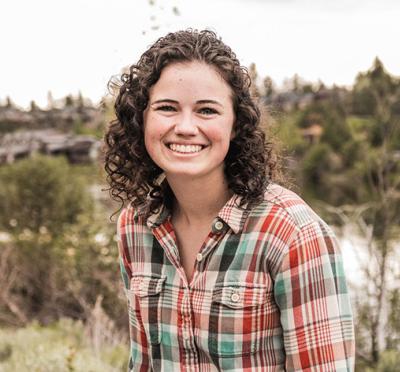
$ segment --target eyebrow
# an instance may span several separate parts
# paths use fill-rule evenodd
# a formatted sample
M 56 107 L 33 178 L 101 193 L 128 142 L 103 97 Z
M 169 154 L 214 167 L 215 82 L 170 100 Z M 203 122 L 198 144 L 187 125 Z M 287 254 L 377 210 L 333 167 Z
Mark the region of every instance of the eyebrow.
M 200 100 L 196 101 L 196 104 L 214 104 L 223 107 L 223 105 L 217 101 L 213 100 L 209 100 L 205 99 L 206 100 Z M 164 103 L 168 103 L 179 104 L 179 102 L 175 100 L 169 99 L 159 99 L 161 100 L 157 100 L 151 103 L 151 105 L 155 104 Z

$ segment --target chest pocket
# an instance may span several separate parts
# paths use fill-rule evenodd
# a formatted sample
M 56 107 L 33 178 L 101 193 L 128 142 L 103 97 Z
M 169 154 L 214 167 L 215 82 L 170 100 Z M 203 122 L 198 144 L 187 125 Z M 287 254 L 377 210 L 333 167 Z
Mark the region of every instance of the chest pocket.
M 130 282 L 130 289 L 129 293 L 134 297 L 130 299 L 130 303 L 136 304 L 135 309 L 130 309 L 131 324 L 141 325 L 142 324 L 148 340 L 153 345 L 158 345 L 161 341 L 162 330 L 161 327 L 162 320 L 161 322 L 162 303 L 163 297 L 162 297 L 164 285 L 166 278 L 165 276 L 151 275 L 135 275 L 135 273 Z
M 249 354 L 256 352 L 262 343 L 262 319 L 267 305 L 268 291 L 267 287 L 263 285 L 240 285 L 232 284 L 217 288 L 213 292 L 210 315 L 209 326 L 209 332 L 210 336 L 208 342 L 209 350 L 210 354 L 220 357 L 231 357 Z

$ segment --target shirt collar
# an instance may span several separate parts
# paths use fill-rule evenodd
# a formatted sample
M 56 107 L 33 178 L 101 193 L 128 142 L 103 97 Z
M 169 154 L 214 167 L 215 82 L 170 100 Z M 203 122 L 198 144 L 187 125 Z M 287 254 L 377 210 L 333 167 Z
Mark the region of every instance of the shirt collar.
M 249 212 L 248 203 L 241 207 L 239 207 L 241 200 L 241 196 L 234 194 L 223 207 L 218 214 L 218 218 L 225 222 L 232 230 L 236 234 L 242 231 L 245 222 Z
M 239 206 L 241 199 L 240 195 L 234 194 L 227 202 L 217 215 L 216 220 L 221 220 L 232 229 L 232 231 L 236 234 L 242 231 L 245 221 L 248 215 L 249 211 L 246 204 L 240 208 Z M 149 228 L 155 228 L 163 224 L 166 220 L 170 218 L 170 211 L 165 205 L 161 205 L 158 211 L 149 215 L 147 219 L 146 223 Z M 145 215 L 147 211 L 148 205 L 146 204 L 136 210 L 135 213 L 136 216 Z
M 151 229 L 159 226 L 163 223 L 169 218 L 171 214 L 169 209 L 163 204 L 162 204 L 158 210 L 154 213 L 149 215 L 147 219 L 147 226 Z
M 165 220 L 170 214 L 169 210 L 162 204 L 159 209 L 155 212 L 149 214 L 150 201 L 149 199 L 144 203 L 136 207 L 134 213 L 134 218 L 137 223 L 139 217 L 147 218 L 147 226 L 150 228 L 156 227 L 162 224 Z M 158 177 L 155 182 L 156 184 L 160 185 L 166 182 L 166 178 L 165 173 L 161 173 Z

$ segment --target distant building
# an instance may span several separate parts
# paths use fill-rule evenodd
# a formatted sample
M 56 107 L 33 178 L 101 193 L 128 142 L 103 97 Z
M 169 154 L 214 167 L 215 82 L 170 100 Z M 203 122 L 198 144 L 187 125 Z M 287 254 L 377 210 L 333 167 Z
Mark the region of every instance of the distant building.
M 68 106 L 61 108 L 56 108 L 54 107 L 48 110 L 43 110 L 37 107 L 35 109 L 28 111 L 23 110 L 11 105 L 0 105 L 0 132 L 9 132 L 19 130 L 29 130 L 49 128 L 49 129 L 70 130 L 73 123 L 97 123 L 102 120 L 102 114 L 100 109 L 92 106 Z
M 312 125 L 306 128 L 302 128 L 301 130 L 301 134 L 304 140 L 308 142 L 309 144 L 313 144 L 318 143 L 323 132 L 323 129 L 321 125 L 317 124 L 312 124 Z
M 101 142 L 92 137 L 84 135 L 77 135 L 61 133 L 55 130 L 33 130 L 29 131 L 25 131 L 9 133 L 0 138 L 0 164 L 11 163 L 18 159 L 25 158 L 31 156 L 35 153 L 41 153 L 53 156 L 61 155 L 65 155 L 71 163 L 82 163 L 94 161 L 98 158 L 99 146 Z

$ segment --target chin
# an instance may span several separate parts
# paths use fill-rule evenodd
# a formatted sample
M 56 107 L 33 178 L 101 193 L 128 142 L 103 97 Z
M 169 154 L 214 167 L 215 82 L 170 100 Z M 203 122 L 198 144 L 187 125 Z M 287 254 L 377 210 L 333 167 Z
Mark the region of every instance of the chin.
M 182 170 L 180 171 L 165 171 L 165 174 L 170 177 L 190 177 L 192 178 L 201 177 L 205 175 L 206 174 L 202 172 L 198 172 L 191 170 L 184 171 Z

